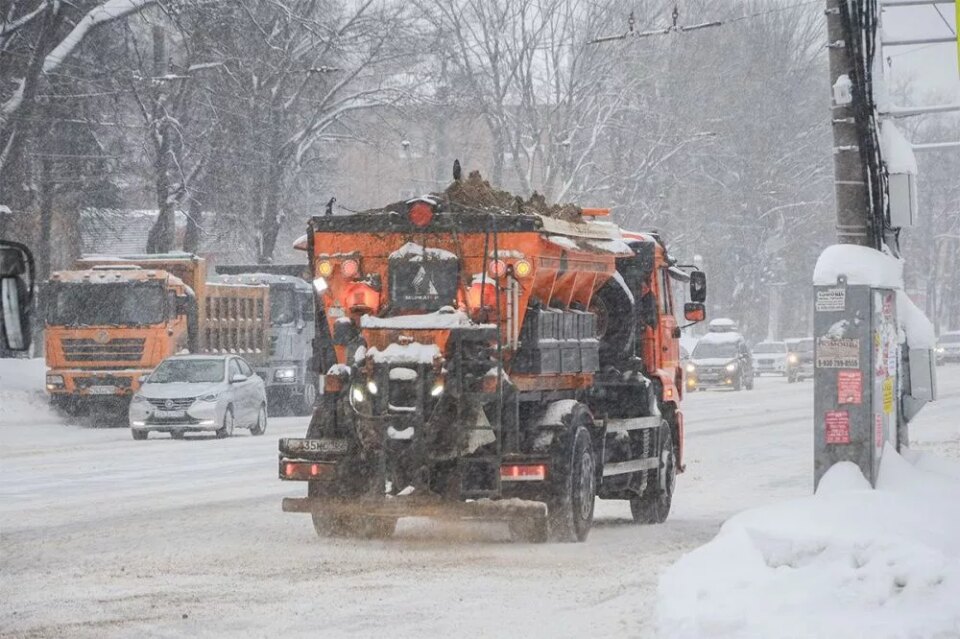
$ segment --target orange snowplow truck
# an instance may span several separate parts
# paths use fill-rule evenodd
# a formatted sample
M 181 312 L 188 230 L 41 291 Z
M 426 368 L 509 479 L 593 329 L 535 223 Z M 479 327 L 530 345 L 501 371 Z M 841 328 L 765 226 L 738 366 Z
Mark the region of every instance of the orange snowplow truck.
M 483 210 L 425 196 L 369 213 L 311 218 L 306 240 L 318 306 L 314 361 L 322 362 L 323 388 L 305 438 L 279 440 L 279 478 L 307 482 L 307 497 L 283 499 L 283 511 L 309 513 L 319 535 L 387 536 L 401 516 L 434 516 L 508 521 L 513 538 L 534 541 L 583 541 L 591 529 L 595 497 L 628 500 L 637 523 L 664 522 L 670 509 L 676 473 L 683 469 L 682 371 L 679 360 L 680 328 L 674 314 L 672 289 L 681 280 L 692 288 L 683 314 L 691 321 L 703 320 L 706 283 L 702 271 L 688 272 L 674 264 L 657 234 L 629 233 L 593 218 L 608 211 L 584 209 L 571 221 L 536 214 Z
M 52 405 L 72 415 L 84 412 L 113 413 L 125 410 L 141 379 L 168 356 L 181 352 L 236 352 L 252 358 L 269 352 L 269 289 L 265 286 L 231 286 L 206 283 L 206 260 L 187 253 L 150 255 L 108 256 L 85 256 L 76 263 L 74 270 L 54 272 L 44 288 L 43 303 L 46 318 L 45 339 L 47 371 L 46 386 Z

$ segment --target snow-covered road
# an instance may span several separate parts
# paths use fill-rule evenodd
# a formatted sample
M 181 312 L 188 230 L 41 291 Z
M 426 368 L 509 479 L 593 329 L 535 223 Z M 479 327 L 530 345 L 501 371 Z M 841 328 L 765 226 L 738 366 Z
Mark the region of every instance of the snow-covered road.
M 394 539 L 387 541 L 321 540 L 315 536 L 307 516 L 280 513 L 280 497 L 302 493 L 302 488 L 276 480 L 276 439 L 303 434 L 304 418 L 272 419 L 265 437 L 238 436 L 229 440 L 156 438 L 135 443 L 125 429 L 92 429 L 64 424 L 21 390 L 12 390 L 8 375 L 0 387 L 0 499 L 0 635 L 29 637 L 370 636 L 387 633 L 393 637 L 456 636 L 651 636 L 654 626 L 658 574 L 679 556 L 714 537 L 722 520 L 746 508 L 810 493 L 812 486 L 812 385 L 763 377 L 753 392 L 700 392 L 686 400 L 688 472 L 679 478 L 672 516 L 663 526 L 638 527 L 629 522 L 629 507 L 621 502 L 598 502 L 596 526 L 585 544 L 524 545 L 508 543 L 505 528 L 403 520 Z M 911 435 L 924 446 L 960 456 L 960 438 L 954 417 L 960 413 L 960 366 L 939 368 L 941 401 L 922 412 Z

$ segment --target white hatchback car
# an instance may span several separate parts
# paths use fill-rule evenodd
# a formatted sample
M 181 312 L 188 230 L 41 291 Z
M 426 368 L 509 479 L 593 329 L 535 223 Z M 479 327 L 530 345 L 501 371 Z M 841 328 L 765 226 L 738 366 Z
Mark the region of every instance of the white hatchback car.
M 150 431 L 169 432 L 173 438 L 182 438 L 185 432 L 213 431 L 219 439 L 231 436 L 235 427 L 249 429 L 252 435 L 263 435 L 267 425 L 267 402 L 264 382 L 241 357 L 230 355 L 184 355 L 167 358 L 148 376 L 132 399 L 129 408 L 129 421 L 133 438 L 137 440 L 146 439 Z

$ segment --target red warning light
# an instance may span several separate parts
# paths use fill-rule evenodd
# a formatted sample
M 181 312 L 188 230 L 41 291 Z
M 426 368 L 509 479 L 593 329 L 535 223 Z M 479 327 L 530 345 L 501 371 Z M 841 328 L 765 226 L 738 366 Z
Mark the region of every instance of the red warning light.
M 409 207 L 408 218 L 413 225 L 419 227 L 424 227 L 430 223 L 434 214 L 434 210 L 432 206 L 426 202 L 419 201 L 414 203 Z

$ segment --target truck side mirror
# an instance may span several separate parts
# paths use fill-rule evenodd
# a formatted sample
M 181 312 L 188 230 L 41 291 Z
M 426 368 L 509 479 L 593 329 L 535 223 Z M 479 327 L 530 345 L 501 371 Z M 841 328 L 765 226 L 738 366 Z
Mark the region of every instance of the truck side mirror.
M 705 307 L 703 303 L 697 302 L 689 302 L 684 304 L 684 316 L 687 321 L 692 322 L 700 322 L 705 320 Z
M 707 289 L 706 278 L 706 274 L 702 271 L 697 270 L 690 273 L 690 298 L 692 302 L 703 304 L 706 300 Z
M 34 280 L 35 268 L 32 254 L 26 246 L 18 243 L 0 240 L 0 344 L 8 350 L 17 351 L 29 350 L 31 339 L 31 327 L 30 322 L 31 306 L 34 289 Z

